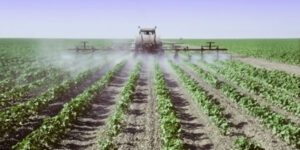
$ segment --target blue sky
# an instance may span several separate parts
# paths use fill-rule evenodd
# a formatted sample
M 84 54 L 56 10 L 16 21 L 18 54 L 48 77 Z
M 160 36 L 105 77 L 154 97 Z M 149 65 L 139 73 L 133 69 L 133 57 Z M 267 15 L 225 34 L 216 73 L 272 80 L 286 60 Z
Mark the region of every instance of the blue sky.
M 0 37 L 67 38 L 133 38 L 137 33 L 137 26 L 144 26 L 151 27 L 157 25 L 159 34 L 163 38 L 177 38 L 181 37 L 186 38 L 300 38 L 300 1 L 296 0 L 84 0 L 0 0 Z

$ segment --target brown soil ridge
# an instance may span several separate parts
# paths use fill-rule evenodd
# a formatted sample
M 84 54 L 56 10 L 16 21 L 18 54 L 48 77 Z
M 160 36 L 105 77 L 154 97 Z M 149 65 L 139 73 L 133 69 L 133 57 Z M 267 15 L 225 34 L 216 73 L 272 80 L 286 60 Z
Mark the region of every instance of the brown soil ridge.
M 149 70 L 148 85 L 150 93 L 149 96 L 149 102 L 146 112 L 147 112 L 146 129 L 146 142 L 145 149 L 148 150 L 160 150 L 161 148 L 161 142 L 159 124 L 159 117 L 157 112 L 156 109 L 157 104 L 154 92 L 154 74 L 153 69 L 154 71 L 154 65 L 148 64 L 147 63 Z
M 149 81 L 148 83 L 149 77 L 149 70 L 146 69 L 148 68 L 143 67 L 141 71 L 140 77 L 135 91 L 134 96 L 129 108 L 128 113 L 126 117 L 123 131 L 116 139 L 115 141 L 118 148 L 118 149 L 127 150 L 136 150 L 147 149 L 147 139 L 150 139 L 146 133 L 146 128 L 149 128 L 146 123 L 149 118 L 147 118 L 148 114 L 150 114 L 148 107 L 152 105 L 153 101 L 152 102 L 150 98 Z

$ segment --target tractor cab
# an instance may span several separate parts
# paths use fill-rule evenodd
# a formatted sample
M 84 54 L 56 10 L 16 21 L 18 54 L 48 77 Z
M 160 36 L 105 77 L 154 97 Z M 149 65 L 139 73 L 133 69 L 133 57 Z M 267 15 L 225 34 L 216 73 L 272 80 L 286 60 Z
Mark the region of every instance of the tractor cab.
M 139 34 L 146 35 L 155 35 L 155 32 L 156 28 L 141 28 L 139 32 Z
M 136 54 L 139 53 L 144 53 L 159 54 L 163 52 L 162 45 L 162 43 L 160 39 L 156 34 L 156 27 L 152 28 L 140 28 L 139 26 L 139 35 L 136 37 L 135 42 L 135 50 Z

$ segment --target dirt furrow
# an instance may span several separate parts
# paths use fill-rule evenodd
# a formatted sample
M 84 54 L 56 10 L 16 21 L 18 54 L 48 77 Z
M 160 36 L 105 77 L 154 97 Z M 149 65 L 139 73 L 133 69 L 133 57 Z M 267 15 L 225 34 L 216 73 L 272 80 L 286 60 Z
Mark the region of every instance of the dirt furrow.
M 128 66 L 120 71 L 113 79 L 112 81 L 104 91 L 99 94 L 93 102 L 93 103 L 87 111 L 79 117 L 77 121 L 73 123 L 64 138 L 57 146 L 56 149 L 97 149 L 97 140 L 99 140 L 99 132 L 105 128 L 105 123 L 107 119 L 113 111 L 119 94 L 122 88 L 126 82 L 128 78 L 129 72 L 132 69 Z
M 149 98 L 148 105 L 146 109 L 147 114 L 146 115 L 147 120 L 146 121 L 146 144 L 145 149 L 148 150 L 159 150 L 161 146 L 159 126 L 159 117 L 157 112 L 156 111 L 156 105 L 157 103 L 154 94 L 153 83 L 154 85 L 154 74 L 153 69 L 154 71 L 154 65 L 147 64 L 150 65 L 146 68 L 149 68 L 150 71 L 148 72 L 149 78 L 148 76 L 148 80 Z
M 149 81 L 149 71 L 147 68 L 143 68 L 140 75 L 134 96 L 133 100 L 129 108 L 127 116 L 125 120 L 125 123 L 123 131 L 116 139 L 116 143 L 117 143 L 119 149 L 126 150 L 135 150 L 146 149 L 147 142 L 146 142 L 149 137 L 147 137 L 146 132 L 146 124 L 148 117 L 147 119 L 146 115 L 152 112 L 146 112 L 150 110 L 146 108 L 150 102 L 151 104 L 149 96 L 150 95 L 149 84 L 148 79 Z
M 226 114 L 228 119 L 231 123 L 232 134 L 230 137 L 233 139 L 240 135 L 245 135 L 260 144 L 267 150 L 281 150 L 290 149 L 292 150 L 293 148 L 284 142 L 278 137 L 272 134 L 270 130 L 269 130 L 261 124 L 258 118 L 255 118 L 249 115 L 244 111 L 235 103 L 231 102 L 228 98 L 221 93 L 221 91 L 208 85 L 205 81 L 197 76 L 192 70 L 188 69 L 188 67 L 185 67 L 186 72 L 190 74 L 194 79 L 198 81 L 199 85 L 209 92 L 209 94 L 213 96 L 218 103 L 224 108 L 223 112 Z
M 3 149 L 9 149 L 18 142 L 20 141 L 34 130 L 40 126 L 45 118 L 55 116 L 63 107 L 63 105 L 81 93 L 88 87 L 91 85 L 101 77 L 109 69 L 108 65 L 107 67 L 102 68 L 89 78 L 84 81 L 79 87 L 71 87 L 70 92 L 66 93 L 64 97 L 53 102 L 46 108 L 42 109 L 36 116 L 30 117 L 28 121 L 25 123 L 19 128 L 2 139 L 0 141 L 0 147 Z

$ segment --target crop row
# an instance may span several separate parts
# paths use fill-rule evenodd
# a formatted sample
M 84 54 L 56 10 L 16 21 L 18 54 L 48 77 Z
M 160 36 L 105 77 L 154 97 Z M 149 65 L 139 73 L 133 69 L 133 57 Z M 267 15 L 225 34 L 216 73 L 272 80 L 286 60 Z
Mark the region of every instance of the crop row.
M 30 63 L 32 62 L 24 62 L 20 65 L 16 66 L 14 66 L 10 64 L 6 64 L 7 66 L 0 67 L 1 72 L 0 79 L 11 78 L 9 79 L 14 79 L 20 76 L 20 79 L 26 79 L 26 76 L 21 76 L 19 75 L 32 74 L 38 75 L 36 76 L 43 75 L 43 71 L 47 71 L 49 68 L 49 67 L 46 67 L 46 69 L 42 68 L 38 62 Z M 50 69 L 54 69 L 52 68 L 50 68 Z
M 269 70 L 261 68 L 257 68 L 252 66 L 248 64 L 243 63 L 239 61 L 233 61 L 235 62 L 230 62 L 222 63 L 220 67 L 227 69 L 231 68 L 238 72 L 240 72 L 244 74 L 245 75 L 257 78 L 260 80 L 264 81 L 269 84 L 275 87 L 279 87 L 284 89 L 291 93 L 296 97 L 300 97 L 300 78 L 295 75 L 286 73 L 282 71 L 274 70 Z
M 243 108 L 247 110 L 250 114 L 261 119 L 261 120 L 264 125 L 272 130 L 273 134 L 275 134 L 282 138 L 285 141 L 290 144 L 294 145 L 298 148 L 300 148 L 300 127 L 297 125 L 291 122 L 275 112 L 272 112 L 268 107 L 260 106 L 253 98 L 243 94 L 229 84 L 225 82 L 222 82 L 219 86 L 224 95 L 226 95 L 229 99 L 238 104 Z M 208 80 L 209 79 L 204 76 L 212 76 L 209 78 L 215 78 L 215 80 L 218 80 L 218 77 L 214 74 L 205 71 L 201 68 L 194 64 L 190 64 L 190 65 L 195 72 L 206 80 Z M 206 81 L 214 86 L 217 86 L 208 81 Z
M 1 81 L 0 82 L 0 91 L 1 93 L 9 91 L 9 90 L 15 86 L 15 80 L 7 78 Z
M 264 96 L 265 99 L 278 106 L 299 116 L 300 116 L 300 103 L 298 103 L 293 95 L 283 92 L 279 89 L 274 87 L 267 86 L 266 84 L 262 84 L 260 81 L 252 79 L 253 78 L 246 78 L 245 80 L 245 76 L 243 72 L 239 72 L 233 69 L 230 68 L 232 67 L 227 67 L 223 68 L 215 67 L 218 73 L 222 74 L 223 75 L 232 82 L 250 91 L 255 93 L 255 94 Z
M 155 70 L 155 76 L 154 87 L 157 103 L 157 110 L 159 114 L 160 127 L 161 133 L 162 145 L 163 149 L 174 149 L 172 150 L 179 149 L 183 149 L 183 142 L 180 136 L 181 128 L 180 122 L 179 121 L 176 115 L 173 104 L 171 102 L 170 93 L 168 89 L 167 90 L 166 82 L 164 78 L 164 75 L 161 70 L 159 66 L 160 65 L 156 65 Z
M 14 76 L 16 75 L 7 75 L 9 76 L 0 81 L 0 91 L 1 93 L 6 92 L 10 90 L 15 87 L 24 86 L 27 84 L 31 84 L 30 83 L 44 78 L 50 74 L 51 73 L 55 73 L 53 72 L 60 73 L 64 71 L 57 69 L 53 68 L 49 68 L 45 69 L 28 67 L 32 69 L 27 69 L 27 70 L 19 74 L 19 75 L 16 79 Z
M 29 84 L 28 84 L 13 88 L 9 91 L 1 94 L 0 97 L 0 109 L 7 106 L 16 101 L 22 101 L 19 99 L 23 99 L 28 97 L 32 91 L 42 87 L 49 86 L 49 84 L 52 85 L 58 84 L 63 81 L 65 75 L 55 72 L 49 72 L 49 75 L 46 77 L 36 81 L 32 82 Z
M 109 83 L 113 78 L 116 73 L 124 66 L 124 63 L 118 63 L 113 69 L 108 72 L 98 81 L 79 95 L 66 104 L 64 106 L 62 110 L 55 116 L 51 118 L 46 119 L 41 126 L 30 134 L 20 142 L 14 146 L 14 149 L 20 149 L 24 150 L 35 149 L 46 149 L 53 144 L 55 144 L 58 140 L 67 130 L 66 130 L 70 125 L 80 115 L 87 109 L 95 98 Z
M 300 59 L 299 46 L 300 40 L 298 39 L 235 39 L 225 40 L 221 39 L 223 40 L 215 40 L 213 41 L 217 42 L 220 47 L 224 47 L 228 49 L 228 51 L 232 53 L 236 53 L 249 56 L 254 56 L 254 57 L 270 59 L 271 60 L 300 65 Z M 208 40 L 191 39 L 184 39 L 180 42 L 190 45 L 196 46 L 200 46 L 204 44 L 206 42 L 208 42 Z
M 61 84 L 51 88 L 46 91 L 40 95 L 31 99 L 30 98 L 27 102 L 16 105 L 3 112 L 0 112 L 0 137 L 9 132 L 13 130 L 18 126 L 22 125 L 22 123 L 27 121 L 28 120 L 30 116 L 34 116 L 35 115 L 41 110 L 46 107 L 52 102 L 56 100 L 58 100 L 62 98 L 67 94 L 65 93 L 69 93 L 72 87 L 76 87 L 80 85 L 86 78 L 91 76 L 91 75 L 97 71 L 95 68 L 94 70 L 90 70 L 82 73 L 78 75 L 75 79 L 66 81 Z
M 117 102 L 116 110 L 109 119 L 109 120 L 106 125 L 107 127 L 104 134 L 100 139 L 98 143 L 99 144 L 99 148 L 103 150 L 115 149 L 116 148 L 113 142 L 115 137 L 121 132 L 122 128 L 122 124 L 124 120 L 125 115 L 127 112 L 134 95 L 134 93 L 140 73 L 141 69 L 141 65 L 142 64 L 138 63 L 135 68 L 130 75 L 129 79 L 126 84 L 123 88 L 120 94 L 118 104 Z
M 212 97 L 208 95 L 208 94 L 204 89 L 199 86 L 197 81 L 195 80 L 182 69 L 177 65 L 174 62 L 170 61 L 172 67 L 175 71 L 185 87 L 188 89 L 189 94 L 191 94 L 194 99 L 197 103 L 201 110 L 203 110 L 209 117 L 220 130 L 222 134 L 228 134 L 229 132 L 229 123 L 225 116 L 222 112 L 222 108 L 212 100 Z
M 63 71 L 55 68 L 50 68 L 46 67 L 48 68 L 39 68 L 35 70 L 23 73 L 17 78 L 17 83 L 20 84 L 25 83 L 29 83 L 36 80 L 43 78 L 49 74 L 51 72 L 61 72 Z
M 237 138 L 234 143 L 235 150 L 264 150 L 264 148 L 261 148 L 260 145 L 259 145 L 256 143 L 252 141 L 248 138 L 244 136 L 240 136 L 242 137 Z

